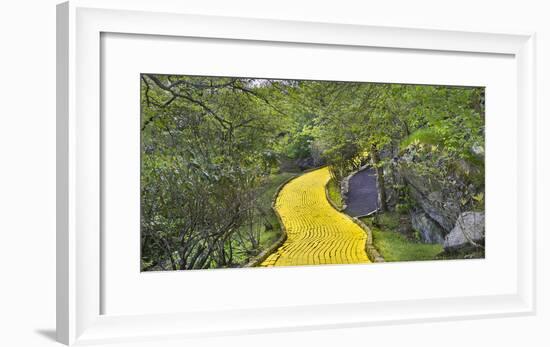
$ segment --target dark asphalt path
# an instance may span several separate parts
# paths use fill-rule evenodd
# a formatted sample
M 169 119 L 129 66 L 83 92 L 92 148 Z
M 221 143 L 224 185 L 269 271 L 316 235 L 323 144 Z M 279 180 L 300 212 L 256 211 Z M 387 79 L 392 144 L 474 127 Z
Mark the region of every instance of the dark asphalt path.
M 346 204 L 347 206 L 344 212 L 351 216 L 360 216 L 365 215 L 377 209 L 378 207 L 378 202 L 376 180 L 376 175 L 374 169 L 369 168 L 355 174 L 350 180 L 349 189 Z

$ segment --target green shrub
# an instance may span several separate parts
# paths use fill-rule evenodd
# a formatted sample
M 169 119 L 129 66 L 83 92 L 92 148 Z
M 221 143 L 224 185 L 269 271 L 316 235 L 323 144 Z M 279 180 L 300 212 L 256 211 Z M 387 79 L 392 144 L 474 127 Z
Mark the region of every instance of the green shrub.
M 340 188 L 335 179 L 331 178 L 327 184 L 327 187 L 328 197 L 332 202 L 335 206 L 341 209 L 343 206 L 343 200 L 341 194 Z
M 401 150 L 403 150 L 413 143 L 419 143 L 438 146 L 443 144 L 443 140 L 440 135 L 434 127 L 430 128 L 423 128 L 417 130 L 401 141 L 400 146 Z
M 413 241 L 408 239 L 397 231 L 399 224 L 399 213 L 388 212 L 381 214 L 376 217 L 372 217 L 360 218 L 371 228 L 373 235 L 373 244 L 387 262 L 404 261 L 435 260 L 439 254 L 443 252 L 443 247 L 439 244 L 426 244 L 418 242 L 420 236 L 418 232 L 415 232 L 415 239 L 418 241 Z

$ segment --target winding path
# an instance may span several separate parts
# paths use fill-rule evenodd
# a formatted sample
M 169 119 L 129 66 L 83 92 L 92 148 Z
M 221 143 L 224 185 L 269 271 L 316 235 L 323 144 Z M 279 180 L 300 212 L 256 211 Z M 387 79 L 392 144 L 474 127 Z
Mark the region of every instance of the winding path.
M 347 195 L 345 212 L 351 216 L 357 217 L 366 215 L 378 209 L 378 196 L 375 170 L 372 168 L 368 168 L 358 172 L 352 176 L 349 182 L 349 191 Z
M 325 192 L 325 185 L 330 177 L 328 167 L 324 167 L 307 173 L 294 179 L 285 185 L 278 194 L 275 207 L 281 218 L 287 233 L 287 240 L 260 265 L 263 266 L 277 266 L 302 265 L 364 263 L 370 262 L 365 251 L 366 235 L 365 231 L 351 220 L 350 217 L 334 209 L 327 199 Z

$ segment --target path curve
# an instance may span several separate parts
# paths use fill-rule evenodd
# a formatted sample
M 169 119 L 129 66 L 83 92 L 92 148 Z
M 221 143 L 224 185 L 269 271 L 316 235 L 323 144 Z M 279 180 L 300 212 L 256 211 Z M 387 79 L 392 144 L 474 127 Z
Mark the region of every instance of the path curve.
M 278 266 L 303 265 L 365 263 L 370 262 L 365 250 L 366 239 L 367 235 L 363 229 L 352 221 L 350 217 L 334 209 L 327 199 L 325 192 L 325 186 L 330 178 L 329 167 L 325 167 L 306 173 L 292 180 L 283 187 L 276 198 L 275 207 L 281 218 L 287 233 L 287 240 L 260 265 L 263 266 Z
M 378 195 L 375 170 L 372 168 L 368 168 L 354 174 L 349 181 L 349 189 L 345 203 L 346 203 L 346 207 L 345 212 L 349 215 L 355 217 L 363 216 L 378 210 Z

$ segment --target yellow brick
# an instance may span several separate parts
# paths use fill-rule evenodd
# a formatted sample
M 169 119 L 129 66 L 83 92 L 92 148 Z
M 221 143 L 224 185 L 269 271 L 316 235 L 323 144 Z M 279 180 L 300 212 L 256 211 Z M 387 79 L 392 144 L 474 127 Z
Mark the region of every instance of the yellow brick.
M 305 174 L 291 181 L 282 188 L 277 198 L 275 207 L 280 215 L 287 232 L 287 241 L 263 262 L 261 266 L 307 265 L 353 263 L 366 263 L 370 262 L 365 251 L 366 233 L 346 215 L 334 209 L 327 200 L 324 187 L 330 178 L 329 167 L 324 167 Z

